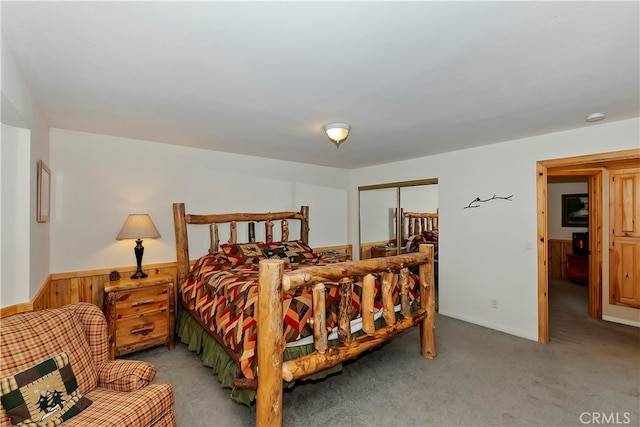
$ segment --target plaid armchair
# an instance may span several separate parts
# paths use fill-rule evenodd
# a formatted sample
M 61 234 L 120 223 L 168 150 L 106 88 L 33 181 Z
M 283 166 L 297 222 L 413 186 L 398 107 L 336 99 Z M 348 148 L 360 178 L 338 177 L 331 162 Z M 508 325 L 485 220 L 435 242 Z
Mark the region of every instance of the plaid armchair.
M 63 419 L 63 426 L 175 426 L 173 390 L 171 384 L 150 384 L 156 374 L 156 368 L 147 362 L 127 360 L 109 360 L 107 324 L 103 314 L 99 308 L 90 303 L 77 303 L 58 308 L 13 315 L 0 320 L 0 380 L 2 399 L 0 410 L 0 427 L 8 426 L 20 418 L 20 410 L 28 415 L 29 394 L 24 391 L 38 380 L 33 378 L 47 359 L 57 356 L 57 372 L 68 372 L 61 375 L 64 385 L 74 384 L 75 388 L 65 402 L 75 402 L 70 396 L 78 396 L 79 400 Z M 10 410 L 9 398 L 16 397 L 21 400 L 20 394 L 26 396 L 25 401 Z M 68 365 L 72 370 L 63 370 Z M 66 360 L 66 365 L 58 360 Z M 34 413 L 32 404 L 30 414 Z M 68 381 L 70 374 L 73 381 Z

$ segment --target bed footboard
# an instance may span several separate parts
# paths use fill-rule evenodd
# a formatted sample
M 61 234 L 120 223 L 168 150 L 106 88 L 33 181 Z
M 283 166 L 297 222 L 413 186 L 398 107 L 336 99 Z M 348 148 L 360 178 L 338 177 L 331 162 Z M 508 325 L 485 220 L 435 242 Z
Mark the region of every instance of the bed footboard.
M 395 256 L 306 267 L 285 273 L 283 260 L 262 260 L 259 265 L 257 313 L 257 363 L 256 426 L 282 426 L 283 380 L 292 381 L 334 366 L 386 341 L 391 337 L 410 327 L 420 325 L 420 353 L 426 358 L 436 358 L 435 331 L 434 248 L 430 245 L 420 245 L 419 252 Z M 265 242 L 271 242 L 273 237 L 273 221 L 280 221 L 282 241 L 289 241 L 288 220 L 300 220 L 300 239 L 308 243 L 309 225 L 309 207 L 303 205 L 299 212 L 241 213 L 197 215 L 186 213 L 184 203 L 173 203 L 176 243 L 176 252 L 178 268 L 178 283 L 183 283 L 188 276 L 190 265 L 187 224 L 209 225 L 211 241 L 210 253 L 218 250 L 220 240 L 217 225 L 221 223 L 229 223 L 230 243 L 236 243 L 237 233 L 236 222 L 248 222 L 249 241 L 254 242 L 255 230 L 252 223 L 264 222 Z M 299 287 L 308 287 L 312 297 L 312 322 L 315 352 L 283 364 L 283 300 L 286 293 L 295 291 Z M 329 286 L 337 287 L 340 298 L 338 309 L 338 346 L 328 346 L 325 298 L 325 288 Z M 360 298 L 363 335 L 351 336 L 350 322 L 354 282 L 357 277 L 363 287 Z M 410 305 L 409 267 L 419 266 L 419 285 L 420 305 L 417 309 Z M 382 316 L 386 325 L 376 330 L 374 319 L 374 300 L 376 281 L 375 274 L 379 277 L 383 311 Z M 400 314 L 396 315 L 393 292 L 399 288 Z M 351 247 L 344 247 L 348 258 Z
M 264 260 L 260 262 L 258 305 L 257 340 L 258 382 L 256 409 L 256 426 L 275 426 L 282 425 L 283 380 L 290 381 L 336 365 L 382 343 L 398 333 L 416 325 L 420 326 L 420 353 L 425 358 L 436 358 L 435 327 L 435 304 L 433 250 L 433 245 L 421 245 L 418 253 L 304 268 L 284 274 L 284 263 L 280 260 Z M 308 286 L 312 289 L 314 314 L 313 319 L 315 353 L 283 363 L 282 352 L 283 309 L 282 305 L 284 294 L 301 286 Z M 325 285 L 328 281 L 339 287 L 341 297 L 338 324 L 340 345 L 328 348 L 324 304 Z M 364 335 L 357 338 L 351 338 L 346 303 L 351 300 L 352 277 L 363 277 L 361 303 Z M 409 306 L 408 289 L 408 267 L 419 266 L 420 307 L 412 313 Z M 373 313 L 375 285 L 374 273 L 382 274 L 382 288 L 383 316 L 387 325 L 376 330 L 374 326 Z M 396 321 L 391 293 L 399 280 L 402 319 Z

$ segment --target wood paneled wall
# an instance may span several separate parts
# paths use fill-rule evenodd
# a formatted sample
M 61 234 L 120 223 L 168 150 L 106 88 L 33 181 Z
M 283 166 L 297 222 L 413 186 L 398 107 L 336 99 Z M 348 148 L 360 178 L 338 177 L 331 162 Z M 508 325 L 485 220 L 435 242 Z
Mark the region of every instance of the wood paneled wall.
M 564 279 L 567 279 L 566 266 L 566 255 L 572 253 L 572 241 L 570 240 L 549 239 L 549 253 L 548 257 L 549 263 L 549 278 Z
M 17 304 L 0 309 L 0 317 L 4 317 L 18 313 L 60 307 L 70 303 L 85 302 L 92 303 L 101 308 L 103 307 L 104 290 L 105 284 L 109 282 L 109 277 L 114 268 L 51 274 L 40 289 L 31 302 Z M 169 263 L 145 264 L 143 271 L 148 274 L 168 273 L 177 278 L 177 265 L 174 261 Z M 317 252 L 334 251 L 346 253 L 352 260 L 352 245 L 338 245 L 313 249 Z M 119 272 L 121 277 L 128 277 L 136 271 L 135 266 L 115 268 Z
M 40 289 L 31 302 L 18 304 L 1 308 L 0 317 L 4 317 L 18 313 L 60 307 L 70 303 L 85 302 L 93 303 L 102 309 L 105 283 L 109 283 L 109 277 L 114 268 L 105 269 L 51 274 Z M 167 273 L 175 277 L 177 273 L 176 262 L 169 263 L 147 264 L 143 270 L 146 274 Z M 115 268 L 122 277 L 128 277 L 136 271 L 136 266 Z
M 102 269 L 86 271 L 54 274 L 50 276 L 48 286 L 44 286 L 33 301 L 33 310 L 59 307 L 70 303 L 87 302 L 92 303 L 99 307 L 103 307 L 103 299 L 105 283 L 108 283 L 110 274 L 114 269 Z M 145 265 L 144 272 L 148 274 L 168 273 L 175 277 L 177 272 L 175 262 L 158 264 Z M 128 277 L 136 271 L 136 266 L 116 268 L 122 277 Z

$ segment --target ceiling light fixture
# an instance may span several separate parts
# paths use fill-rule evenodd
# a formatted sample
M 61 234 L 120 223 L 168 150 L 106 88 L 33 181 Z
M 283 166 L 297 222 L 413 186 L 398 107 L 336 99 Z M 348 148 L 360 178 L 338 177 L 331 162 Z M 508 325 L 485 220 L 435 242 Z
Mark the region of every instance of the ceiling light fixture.
M 599 113 L 593 113 L 587 116 L 586 119 L 587 122 L 594 122 L 599 121 L 605 119 L 605 114 L 601 112 L 597 112 Z
M 351 129 L 350 125 L 346 123 L 331 123 L 324 125 L 323 129 L 329 138 L 337 147 L 346 140 L 348 136 Z

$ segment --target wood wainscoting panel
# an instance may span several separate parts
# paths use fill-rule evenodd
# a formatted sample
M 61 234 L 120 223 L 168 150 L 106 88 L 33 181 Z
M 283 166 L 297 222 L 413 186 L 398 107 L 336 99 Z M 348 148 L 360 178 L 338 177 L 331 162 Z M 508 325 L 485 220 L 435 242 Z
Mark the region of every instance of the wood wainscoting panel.
M 59 307 L 72 303 L 83 302 L 89 302 L 103 309 L 105 284 L 108 285 L 110 281 L 110 273 L 114 270 L 118 271 L 121 278 L 129 278 L 136 270 L 136 266 L 121 267 L 60 273 L 56 273 L 49 275 L 31 302 L 22 303 L 0 308 L 0 317 L 5 317 L 19 313 Z M 177 265 L 174 261 L 169 263 L 145 264 L 143 271 L 148 274 L 159 274 L 166 273 L 175 278 L 177 277 Z M 352 244 L 313 248 L 319 252 L 334 251 L 344 253 L 348 259 L 352 259 Z
M 549 239 L 549 278 L 567 280 L 566 261 L 566 254 L 572 254 L 572 240 Z
M 105 284 L 108 285 L 110 280 L 110 273 L 114 270 L 118 271 L 121 278 L 127 278 L 136 272 L 136 266 L 120 267 L 60 273 L 54 273 L 49 275 L 31 302 L 27 302 L 0 308 L 0 318 L 19 313 L 59 307 L 72 303 L 83 302 L 90 302 L 102 309 L 103 305 Z M 174 261 L 169 263 L 145 264 L 143 271 L 148 274 L 159 274 L 166 273 L 175 278 L 177 277 L 177 265 Z M 317 252 L 335 251 L 343 253 L 352 260 L 352 244 L 313 248 Z
M 113 270 L 118 271 L 121 277 L 127 278 L 137 271 L 135 266 L 92 270 L 51 274 L 30 303 L 24 303 L 2 308 L 1 317 L 27 311 L 35 311 L 50 308 L 57 308 L 71 303 L 84 302 L 92 303 L 101 308 L 103 307 L 104 291 L 105 284 L 109 284 L 110 274 Z M 166 273 L 175 278 L 177 273 L 177 267 L 175 262 L 166 263 L 150 264 L 145 265 L 144 271 L 149 274 L 157 274 Z
M 49 307 L 59 307 L 67 304 L 81 302 L 87 302 L 92 303 L 99 307 L 103 307 L 104 290 L 105 284 L 109 283 L 112 269 L 105 269 L 57 274 L 52 273 L 48 293 Z M 175 279 L 177 272 L 176 263 L 151 264 L 145 265 L 144 272 L 148 274 L 159 274 L 166 273 L 171 274 Z M 137 271 L 135 266 L 116 268 L 122 278 L 127 278 Z

